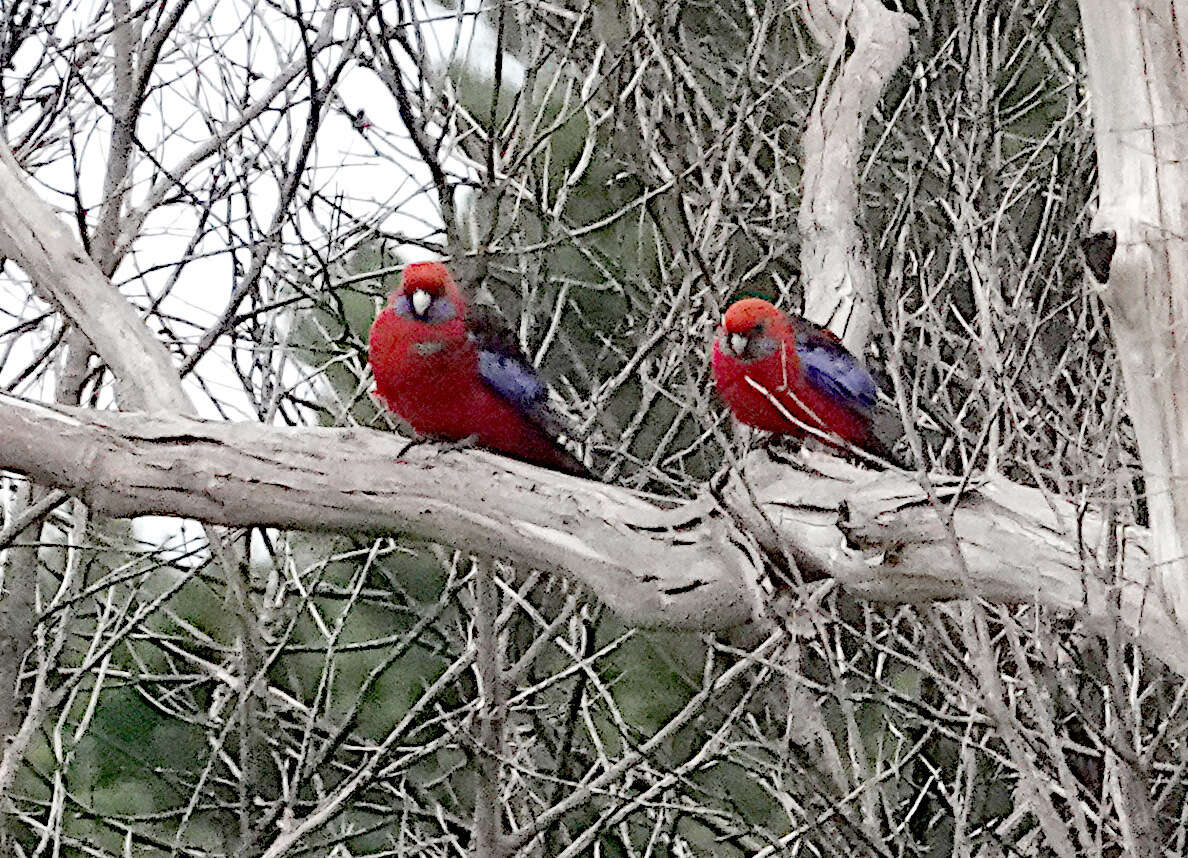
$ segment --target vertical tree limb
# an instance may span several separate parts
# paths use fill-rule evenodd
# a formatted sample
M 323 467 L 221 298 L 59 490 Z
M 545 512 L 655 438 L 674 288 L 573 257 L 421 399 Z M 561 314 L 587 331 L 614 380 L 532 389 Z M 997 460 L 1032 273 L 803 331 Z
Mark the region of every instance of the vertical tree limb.
M 499 594 L 494 563 L 489 559 L 474 560 L 476 598 L 474 611 L 475 641 L 475 671 L 479 681 L 481 699 L 478 714 L 478 779 L 475 795 L 474 826 L 470 854 L 478 858 L 496 858 L 503 854 L 501 767 L 503 752 L 504 701 L 502 660 L 498 626 L 499 608 Z
M 802 237 L 801 264 L 805 293 L 805 316 L 832 329 L 851 351 L 861 354 L 870 336 L 874 287 L 873 269 L 856 216 L 858 211 L 857 184 L 866 123 L 887 83 L 906 57 L 910 47 L 909 31 L 917 24 L 911 16 L 890 11 L 877 0 L 827 0 L 823 3 L 803 1 L 800 13 L 829 62 L 803 137 L 803 194 L 797 223 Z
M 1182 629 L 1188 617 L 1188 134 L 1188 73 L 1183 58 L 1188 42 L 1184 10 L 1169 0 L 1124 3 L 1080 0 L 1085 37 L 1089 88 L 1098 160 L 1100 206 L 1093 222 L 1093 233 L 1114 233 L 1117 248 L 1099 269 L 1108 276 L 1101 289 L 1108 311 L 1126 386 L 1128 403 L 1142 461 L 1151 530 L 1151 560 Z

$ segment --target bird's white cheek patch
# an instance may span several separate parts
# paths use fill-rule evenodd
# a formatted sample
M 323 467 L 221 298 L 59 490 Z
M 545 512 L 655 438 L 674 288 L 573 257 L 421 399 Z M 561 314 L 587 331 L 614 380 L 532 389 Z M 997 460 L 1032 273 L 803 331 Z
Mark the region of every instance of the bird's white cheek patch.
M 420 356 L 429 356 L 435 354 L 445 348 L 445 342 L 441 341 L 427 341 L 414 344 L 413 349 Z

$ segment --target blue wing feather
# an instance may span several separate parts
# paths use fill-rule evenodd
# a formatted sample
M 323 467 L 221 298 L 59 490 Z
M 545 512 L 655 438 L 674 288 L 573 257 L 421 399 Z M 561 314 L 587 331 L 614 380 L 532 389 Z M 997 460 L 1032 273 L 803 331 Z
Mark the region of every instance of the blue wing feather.
M 555 439 L 561 435 L 574 436 L 574 432 L 550 405 L 547 386 L 531 363 L 518 347 L 513 336 L 488 307 L 476 304 L 468 315 L 468 329 L 478 348 L 478 369 L 481 378 L 493 391 L 510 403 L 523 415 Z
M 804 370 L 805 377 L 809 382 L 834 400 L 858 412 L 868 414 L 876 407 L 878 388 L 873 377 L 858 359 L 850 353 L 832 333 L 803 319 L 796 319 L 795 323 L 797 339 L 797 353 Z
M 530 415 L 538 409 L 542 402 L 547 402 L 547 389 L 530 365 L 515 356 L 480 347 L 478 352 L 479 372 L 484 381 L 501 396 L 510 402 L 521 412 Z

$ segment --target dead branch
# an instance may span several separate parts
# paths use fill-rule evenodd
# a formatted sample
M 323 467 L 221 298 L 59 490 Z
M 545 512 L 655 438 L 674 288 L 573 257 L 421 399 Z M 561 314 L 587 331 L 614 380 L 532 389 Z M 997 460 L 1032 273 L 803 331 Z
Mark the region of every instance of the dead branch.
M 1100 288 L 1109 312 L 1143 467 L 1152 528 L 1151 559 L 1161 571 L 1176 613 L 1188 617 L 1188 422 L 1188 343 L 1183 320 L 1188 317 L 1188 159 L 1188 146 L 1182 130 L 1188 117 L 1187 77 L 1182 60 L 1186 37 L 1181 23 L 1178 31 L 1174 2 L 1124 7 L 1086 0 L 1080 3 L 1085 34 L 1088 81 L 1099 167 L 1100 207 L 1093 221 L 1093 234 L 1112 233 L 1116 248 L 1103 263 L 1107 280 Z
M 745 464 L 757 509 L 737 482 L 725 494 L 727 510 L 706 497 L 667 510 L 623 489 L 559 475 L 478 451 L 442 453 L 428 444 L 409 448 L 396 436 L 363 429 L 281 429 L 261 425 L 205 422 L 178 416 L 49 409 L 6 396 L 0 409 L 0 467 L 76 494 L 96 512 L 107 516 L 178 515 L 214 524 L 348 532 L 405 533 L 565 574 L 586 586 L 630 624 L 719 631 L 758 620 L 750 584 L 763 570 L 734 518 L 755 533 L 772 533 L 804 569 L 828 575 L 864 598 L 889 603 L 921 603 L 974 597 L 1001 604 L 1037 604 L 1072 612 L 1098 630 L 1119 625 L 1156 656 L 1186 674 L 1185 638 L 1151 581 L 1145 530 L 1125 528 L 1117 591 L 1104 562 L 1107 539 L 1099 516 L 1000 478 L 947 494 L 967 576 L 947 545 L 942 518 L 910 477 L 864 470 L 824 455 L 809 455 L 803 467 L 777 463 L 759 453 Z
M 862 353 L 869 338 L 875 290 L 873 272 L 863 233 L 856 221 L 859 165 L 867 122 L 888 82 L 907 56 L 911 44 L 909 34 L 916 22 L 910 15 L 890 11 L 879 0 L 835 0 L 823 3 L 803 3 L 801 14 L 829 63 L 803 136 L 803 195 L 797 224 L 804 240 L 801 255 L 805 292 L 805 313 L 810 319 L 832 328 L 853 352 Z M 853 51 L 846 51 L 846 40 L 852 40 Z

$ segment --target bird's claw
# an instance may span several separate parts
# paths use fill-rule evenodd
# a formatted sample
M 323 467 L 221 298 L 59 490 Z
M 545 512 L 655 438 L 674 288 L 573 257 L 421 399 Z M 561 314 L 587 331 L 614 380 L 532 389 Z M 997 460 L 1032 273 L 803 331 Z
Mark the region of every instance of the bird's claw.
M 438 445 L 438 449 L 442 452 L 446 452 L 462 450 L 473 448 L 477 445 L 478 436 L 475 432 L 462 438 L 454 440 L 439 440 Z
M 774 461 L 782 464 L 795 466 L 799 460 L 799 454 L 803 448 L 803 444 L 798 445 L 793 443 L 789 443 L 789 439 L 784 436 L 769 433 L 756 443 L 757 448 L 763 451 Z
M 472 434 L 459 439 L 453 440 L 437 438 L 433 436 L 414 433 L 413 437 L 408 440 L 398 453 L 397 458 L 403 458 L 408 451 L 419 445 L 429 443 L 436 444 L 438 452 L 448 452 L 467 449 L 475 446 L 478 438 L 477 434 Z

